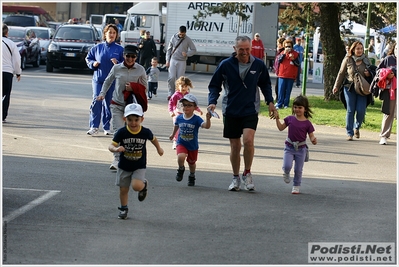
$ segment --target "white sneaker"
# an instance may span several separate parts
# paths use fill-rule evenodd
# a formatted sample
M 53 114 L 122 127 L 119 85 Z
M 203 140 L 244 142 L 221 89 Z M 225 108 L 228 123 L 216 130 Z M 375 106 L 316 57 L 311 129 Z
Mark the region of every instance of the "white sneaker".
M 240 189 L 241 182 L 239 177 L 237 178 L 233 177 L 232 183 L 230 185 L 228 190 L 231 191 L 239 191 Z
M 300 187 L 298 186 L 293 186 L 292 191 L 291 193 L 294 194 L 299 194 L 300 192 L 299 188 L 300 190 Z
M 290 173 L 283 173 L 284 182 L 288 184 L 289 184 L 291 180 L 290 179 Z
M 113 132 L 110 130 L 104 130 L 104 135 L 113 135 Z
M 248 173 L 244 176 L 243 174 L 242 179 L 244 182 L 244 188 L 247 190 L 251 191 L 255 190 L 255 188 L 253 183 L 252 174 L 250 173 Z
M 91 128 L 88 132 L 87 130 L 87 134 L 90 135 L 94 135 L 98 134 L 98 128 Z
M 118 168 L 118 164 L 119 162 L 118 161 L 114 159 L 112 163 L 109 168 L 111 170 L 117 170 Z
M 386 145 L 387 143 L 387 138 L 383 137 L 381 137 L 379 144 L 382 145 Z

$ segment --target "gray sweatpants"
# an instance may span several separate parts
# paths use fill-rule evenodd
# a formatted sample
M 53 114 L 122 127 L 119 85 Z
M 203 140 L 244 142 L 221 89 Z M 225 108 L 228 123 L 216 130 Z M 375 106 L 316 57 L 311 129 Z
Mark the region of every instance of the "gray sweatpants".
M 176 80 L 180 77 L 185 75 L 186 67 L 186 61 L 181 61 L 175 60 L 172 58 L 169 63 L 168 74 L 169 72 L 168 79 L 168 87 L 169 93 L 168 91 L 168 96 L 170 96 L 174 94 L 176 89 L 175 86 Z

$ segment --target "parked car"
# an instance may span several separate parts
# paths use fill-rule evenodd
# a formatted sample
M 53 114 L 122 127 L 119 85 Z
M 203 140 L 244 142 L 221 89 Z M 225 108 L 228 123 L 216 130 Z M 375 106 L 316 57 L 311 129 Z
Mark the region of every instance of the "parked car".
M 53 28 L 39 27 L 28 27 L 28 28 L 33 30 L 36 34 L 36 37 L 40 40 L 41 52 L 41 63 L 45 63 L 47 59 L 47 51 L 49 44 L 55 33 L 55 31 Z
M 46 70 L 48 72 L 53 72 L 53 68 L 62 68 L 66 67 L 84 69 L 88 69 L 85 59 L 90 49 L 95 45 L 101 41 L 97 31 L 95 27 L 89 24 L 64 24 L 59 26 L 53 38 L 50 42 L 47 53 Z
M 39 67 L 41 59 L 41 49 L 40 42 L 35 33 L 34 30 L 28 28 L 15 26 L 9 26 L 9 30 L 8 37 L 11 40 L 15 42 L 19 50 L 21 57 L 21 68 L 24 69 L 26 68 L 26 64 L 33 64 L 34 67 Z
M 15 14 L 11 15 L 8 15 L 8 16 L 4 18 L 3 23 L 8 25 L 9 26 L 19 26 L 23 27 L 36 26 L 45 26 L 47 27 L 49 25 L 43 24 L 46 22 L 40 22 L 40 20 L 38 16 L 34 15 L 24 15 Z

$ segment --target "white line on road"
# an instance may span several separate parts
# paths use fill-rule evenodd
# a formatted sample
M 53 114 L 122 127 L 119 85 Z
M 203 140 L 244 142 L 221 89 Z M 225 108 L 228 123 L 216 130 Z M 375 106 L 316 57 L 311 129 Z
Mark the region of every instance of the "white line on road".
M 47 193 L 32 201 L 26 205 L 16 210 L 2 219 L 5 222 L 9 222 L 13 220 L 23 214 L 37 206 L 51 198 L 57 194 L 61 192 L 62 191 L 52 190 L 43 190 L 33 189 L 13 188 L 4 188 L 2 189 L 16 190 L 37 191 L 47 191 Z

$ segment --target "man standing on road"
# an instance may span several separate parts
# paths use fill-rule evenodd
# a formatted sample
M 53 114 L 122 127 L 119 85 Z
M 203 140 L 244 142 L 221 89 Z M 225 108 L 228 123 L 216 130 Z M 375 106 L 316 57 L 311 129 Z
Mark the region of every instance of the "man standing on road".
M 20 81 L 22 69 L 21 71 L 21 57 L 18 49 L 15 43 L 8 38 L 8 34 L 9 30 L 7 25 L 3 23 L 2 30 L 3 37 L 2 40 L 2 69 L 3 89 L 2 106 L 3 104 L 2 122 L 5 122 L 8 112 L 10 102 L 10 98 L 12 87 L 12 82 L 15 73 L 18 81 Z
M 239 191 L 241 182 L 239 174 L 240 167 L 241 135 L 243 138 L 243 143 L 244 171 L 242 177 L 246 189 L 252 191 L 255 189 L 252 177 L 250 170 L 252 165 L 254 154 L 254 137 L 258 122 L 258 115 L 260 108 L 260 100 L 259 87 L 265 98 L 266 103 L 269 107 L 269 113 L 272 118 L 276 110 L 273 101 L 272 91 L 270 77 L 266 66 L 263 61 L 252 56 L 251 53 L 251 39 L 246 36 L 238 36 L 235 41 L 234 52 L 231 57 L 224 60 L 220 63 L 212 77 L 208 87 L 209 91 L 208 100 L 209 106 L 207 108 L 213 111 L 215 108 L 223 86 L 225 91 L 222 101 L 222 110 L 224 126 L 223 137 L 229 138 L 230 144 L 230 160 L 233 172 L 233 180 L 229 188 L 230 191 Z
M 151 59 L 156 56 L 156 46 L 154 40 L 152 39 L 149 31 L 146 31 L 145 38 L 141 40 L 139 45 L 140 53 L 140 63 L 144 68 L 146 71 L 150 66 L 151 68 Z
M 180 26 L 179 32 L 172 36 L 169 43 L 167 50 L 166 57 L 166 67 L 168 67 L 168 73 L 169 71 L 168 80 L 168 90 L 169 88 L 168 97 L 168 101 L 175 91 L 175 81 L 180 77 L 185 75 L 186 65 L 187 58 L 193 56 L 197 51 L 195 46 L 190 37 L 186 36 L 186 31 L 187 31 L 185 26 Z

